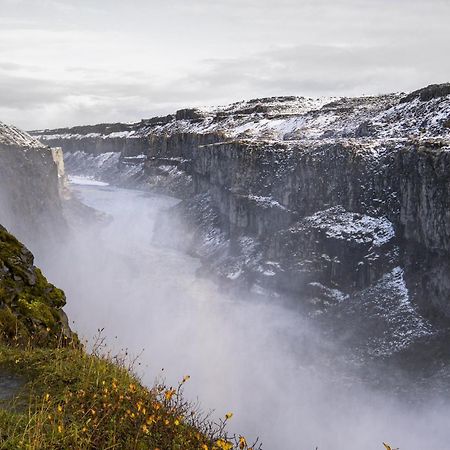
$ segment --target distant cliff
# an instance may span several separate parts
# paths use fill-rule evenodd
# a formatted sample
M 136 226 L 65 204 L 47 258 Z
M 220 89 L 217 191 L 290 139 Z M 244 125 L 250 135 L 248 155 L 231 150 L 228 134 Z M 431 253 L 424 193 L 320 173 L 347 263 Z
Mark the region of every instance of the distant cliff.
M 58 151 L 51 149 L 24 132 L 0 122 L 0 222 L 16 235 L 27 242 L 36 241 L 42 238 L 52 238 L 63 230 L 65 225 L 61 205 L 61 192 L 63 180 L 58 177 L 58 167 L 56 162 L 58 158 Z M 60 166 L 62 160 L 60 155 Z
M 450 84 L 427 87 L 409 95 L 395 94 L 371 97 L 314 99 L 298 97 L 278 97 L 252 100 L 218 108 L 182 110 L 173 115 L 146 120 L 133 124 L 109 124 L 33 132 L 43 143 L 63 147 L 69 172 L 93 176 L 114 184 L 161 190 L 186 199 L 172 213 L 191 224 L 192 234 L 181 238 L 179 243 L 208 260 L 208 268 L 223 279 L 242 283 L 257 291 L 266 289 L 284 292 L 300 298 L 316 299 L 324 307 L 342 308 L 342 299 L 348 305 L 369 298 L 374 289 L 394 291 L 392 302 L 378 306 L 393 313 L 412 300 L 411 325 L 420 334 L 428 334 L 427 318 L 417 322 L 417 308 L 428 318 L 450 316 Z

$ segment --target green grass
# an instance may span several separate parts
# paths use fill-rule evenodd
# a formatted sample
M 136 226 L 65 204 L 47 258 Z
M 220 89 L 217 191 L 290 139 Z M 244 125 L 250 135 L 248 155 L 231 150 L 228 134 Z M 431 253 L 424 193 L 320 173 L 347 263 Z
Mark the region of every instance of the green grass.
M 238 436 L 228 437 L 226 431 L 227 417 L 218 423 L 213 423 L 202 415 L 197 408 L 183 399 L 182 388 L 189 378 L 185 376 L 177 387 L 168 387 L 163 384 L 157 384 L 151 389 L 144 387 L 136 376 L 119 359 L 95 354 L 88 354 L 78 346 L 52 349 L 38 348 L 22 349 L 0 344 L 0 367 L 25 378 L 26 382 L 18 396 L 0 411 L 0 449 L 28 449 L 32 450 L 57 449 L 140 449 L 181 450 L 200 449 L 205 450 L 246 449 L 250 448 L 243 437 Z

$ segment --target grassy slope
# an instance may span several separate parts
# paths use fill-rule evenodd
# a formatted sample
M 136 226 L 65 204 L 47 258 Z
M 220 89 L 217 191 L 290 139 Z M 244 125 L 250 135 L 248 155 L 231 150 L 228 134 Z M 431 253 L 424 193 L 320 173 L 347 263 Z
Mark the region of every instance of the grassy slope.
M 97 354 L 87 354 L 67 326 L 61 309 L 65 302 L 64 293 L 50 284 L 34 265 L 32 254 L 0 225 L 0 369 L 22 377 L 26 383 L 12 401 L 0 405 L 0 449 L 131 449 L 188 450 L 192 449 L 213 450 L 249 447 L 243 437 L 227 437 L 225 428 L 228 416 L 218 424 L 212 423 L 203 417 L 194 406 L 186 402 L 182 396 L 182 386 L 188 380 L 186 376 L 176 388 L 157 385 L 150 389 L 144 387 L 121 360 Z
M 89 355 L 79 347 L 24 349 L 0 346 L 0 366 L 25 377 L 27 382 L 20 395 L 0 412 L 0 448 L 9 449 L 158 449 L 188 450 L 193 449 L 230 449 L 234 447 L 247 448 L 244 438 L 228 439 L 224 430 L 227 418 L 220 424 L 213 424 L 203 418 L 192 405 L 183 400 L 182 387 L 189 377 L 184 378 L 176 388 L 157 385 L 151 389 L 144 388 L 135 376 L 119 361 L 96 355 Z

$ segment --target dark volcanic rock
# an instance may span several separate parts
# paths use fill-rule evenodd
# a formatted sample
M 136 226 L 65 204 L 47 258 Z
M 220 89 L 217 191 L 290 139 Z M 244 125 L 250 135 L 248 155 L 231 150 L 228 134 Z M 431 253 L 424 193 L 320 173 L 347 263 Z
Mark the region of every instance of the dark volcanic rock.
M 401 99 L 401 103 L 406 103 L 418 98 L 422 101 L 428 101 L 432 99 L 446 96 L 450 94 L 450 83 L 443 84 L 436 84 L 430 85 L 424 88 L 417 90 L 413 92 Z
M 202 119 L 205 117 L 204 116 L 200 110 L 196 109 L 181 109 L 183 110 L 178 110 L 175 115 L 175 119 L 178 120 L 193 120 Z

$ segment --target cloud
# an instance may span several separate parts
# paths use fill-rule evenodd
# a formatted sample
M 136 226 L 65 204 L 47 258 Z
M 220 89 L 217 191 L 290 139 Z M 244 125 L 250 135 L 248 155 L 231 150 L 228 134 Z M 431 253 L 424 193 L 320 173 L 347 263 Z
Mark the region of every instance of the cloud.
M 438 67 L 433 67 L 433 62 L 437 57 L 440 49 L 433 50 L 417 42 L 412 46 L 399 43 L 395 45 L 366 46 L 312 45 L 299 46 L 261 53 L 248 58 L 241 58 L 222 60 L 205 60 L 206 70 L 202 73 L 193 73 L 183 82 L 199 85 L 199 91 L 206 92 L 213 96 L 215 91 L 229 97 L 232 91 L 237 93 L 246 92 L 252 96 L 290 94 L 311 96 L 330 95 L 350 95 L 373 94 L 414 89 L 430 82 L 444 82 L 450 72 L 450 63 L 445 59 Z M 412 58 L 414 52 L 418 52 L 422 55 L 420 61 Z
M 164 114 L 185 106 L 224 103 L 246 98 L 285 94 L 314 96 L 327 95 L 352 95 L 411 90 L 430 83 L 448 81 L 450 66 L 446 53 L 450 32 L 447 22 L 450 6 L 447 1 L 389 0 L 280 0 L 276 2 L 272 0 L 194 0 L 188 3 L 177 0 L 134 0 L 131 5 L 116 1 L 98 1 L 93 9 L 87 0 L 78 3 L 76 8 L 67 0 L 12 1 L 0 0 L 2 11 L 0 34 L 0 119 L 27 128 L 53 127 L 73 124 L 122 120 L 135 120 L 157 114 Z

